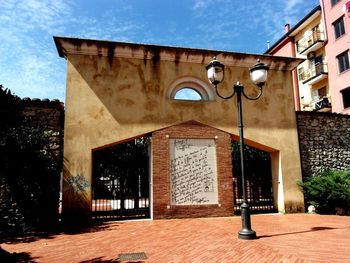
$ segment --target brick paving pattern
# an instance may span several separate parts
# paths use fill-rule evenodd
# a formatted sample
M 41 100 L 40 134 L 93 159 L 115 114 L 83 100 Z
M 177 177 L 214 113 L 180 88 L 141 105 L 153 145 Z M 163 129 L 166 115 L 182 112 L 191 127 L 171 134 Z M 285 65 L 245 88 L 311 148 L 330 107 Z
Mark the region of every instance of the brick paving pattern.
M 257 233 L 258 239 L 249 241 L 237 239 L 237 233 L 241 225 L 241 220 L 239 216 L 231 217 L 142 221 L 116 222 L 104 224 L 96 228 L 77 234 L 58 234 L 47 237 L 35 238 L 13 242 L 8 241 L 1 243 L 1 247 L 9 252 L 26 253 L 33 262 L 117 262 L 118 254 L 144 252 L 148 259 L 141 262 L 260 262 L 350 262 L 350 217 L 314 215 L 304 214 L 290 214 L 286 215 L 252 215 L 252 226 Z

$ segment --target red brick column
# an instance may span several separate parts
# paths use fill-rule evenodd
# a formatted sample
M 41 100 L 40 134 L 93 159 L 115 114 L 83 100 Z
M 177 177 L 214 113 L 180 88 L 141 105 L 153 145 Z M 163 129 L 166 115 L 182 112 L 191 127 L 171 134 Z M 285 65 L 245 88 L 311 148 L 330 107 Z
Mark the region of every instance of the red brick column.
M 192 121 L 190 121 L 154 132 L 152 136 L 153 172 L 153 215 L 154 219 L 167 218 L 181 218 L 198 217 L 221 216 L 229 216 L 233 214 L 233 195 L 232 172 L 231 149 L 231 139 L 230 134 L 214 128 Z M 215 139 L 216 148 L 218 195 L 218 204 L 202 205 L 172 205 L 171 202 L 169 144 L 169 139 L 177 139 L 185 138 L 194 139 Z

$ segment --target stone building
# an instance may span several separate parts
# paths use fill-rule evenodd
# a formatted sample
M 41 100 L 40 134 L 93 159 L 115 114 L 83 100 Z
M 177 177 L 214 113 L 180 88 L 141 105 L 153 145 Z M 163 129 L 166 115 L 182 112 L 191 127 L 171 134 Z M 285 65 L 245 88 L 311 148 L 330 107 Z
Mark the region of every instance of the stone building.
M 224 63 L 226 68 L 225 79 L 221 86 L 224 92 L 229 92 L 232 84 L 239 80 L 246 87 L 246 92 L 251 94 L 255 88 L 249 78 L 249 68 L 259 59 L 270 66 L 269 76 L 262 98 L 256 102 L 243 100 L 246 144 L 270 153 L 271 159 L 271 183 L 275 208 L 282 212 L 298 212 L 304 210 L 303 196 L 296 183 L 301 177 L 301 171 L 296 119 L 293 100 L 292 71 L 301 61 L 297 59 L 199 49 L 181 48 L 59 37 L 54 37 L 59 55 L 67 60 L 67 81 L 64 150 L 63 215 L 66 220 L 76 220 L 93 214 L 99 206 L 109 206 L 108 211 L 135 208 L 146 208 L 150 218 L 194 217 L 199 216 L 227 216 L 233 214 L 232 166 L 231 157 L 231 141 L 238 138 L 235 98 L 226 101 L 218 98 L 207 80 L 206 66 L 214 55 Z M 95 176 L 95 152 L 128 142 L 141 137 L 150 137 L 148 172 L 137 179 L 148 178 L 148 195 L 144 204 L 139 198 L 131 200 L 117 199 L 111 200 L 112 192 L 118 189 L 125 195 L 125 182 L 115 177 L 111 181 L 108 174 Z M 176 99 L 176 95 L 186 88 L 198 93 L 200 100 L 186 100 Z M 98 194 L 94 191 L 97 180 L 105 184 Z M 134 162 L 128 169 L 134 169 L 139 163 Z M 110 188 L 110 195 L 101 193 Z

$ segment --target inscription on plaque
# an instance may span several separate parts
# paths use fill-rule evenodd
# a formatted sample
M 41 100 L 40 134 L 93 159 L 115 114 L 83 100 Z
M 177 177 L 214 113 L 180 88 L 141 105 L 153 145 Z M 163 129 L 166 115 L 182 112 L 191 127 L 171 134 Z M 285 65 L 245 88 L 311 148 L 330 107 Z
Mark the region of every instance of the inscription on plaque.
M 171 187 L 171 198 L 172 204 L 177 205 L 215 204 L 219 203 L 218 202 L 217 177 L 216 160 L 216 148 L 214 139 L 170 139 L 170 165 Z

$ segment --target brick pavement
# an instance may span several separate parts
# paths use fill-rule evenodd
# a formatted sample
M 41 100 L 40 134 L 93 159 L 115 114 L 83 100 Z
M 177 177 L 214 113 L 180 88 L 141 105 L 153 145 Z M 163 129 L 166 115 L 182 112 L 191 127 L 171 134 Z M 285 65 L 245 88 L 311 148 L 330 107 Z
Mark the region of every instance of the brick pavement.
M 1 243 L 1 247 L 9 252 L 26 253 L 27 257 L 34 262 L 116 262 L 119 253 L 145 252 L 149 259 L 141 262 L 300 262 L 350 262 L 350 217 L 313 215 L 305 214 L 290 214 L 286 215 L 252 215 L 252 227 L 257 233 L 258 239 L 249 241 L 237 239 L 237 233 L 241 225 L 241 217 L 231 217 L 142 221 L 116 222 L 106 224 L 78 234 L 59 234 L 46 237 L 33 238 L 21 241 Z

